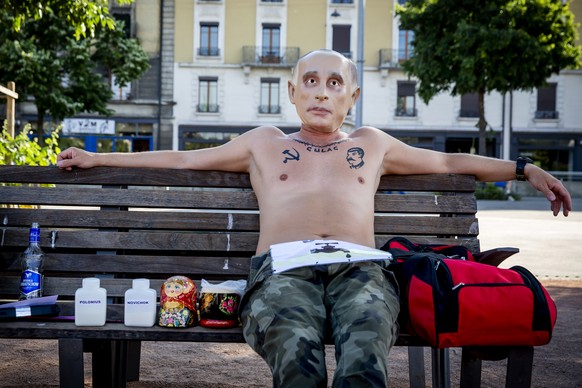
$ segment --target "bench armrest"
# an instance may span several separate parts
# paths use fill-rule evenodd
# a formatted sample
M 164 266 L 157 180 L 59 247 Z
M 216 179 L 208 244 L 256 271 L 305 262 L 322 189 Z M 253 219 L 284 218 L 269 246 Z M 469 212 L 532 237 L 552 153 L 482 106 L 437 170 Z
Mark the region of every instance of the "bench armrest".
M 515 254 L 519 252 L 519 248 L 511 247 L 501 247 L 484 251 L 474 254 L 474 257 L 477 262 L 481 263 L 495 266 L 499 266 L 504 260 Z

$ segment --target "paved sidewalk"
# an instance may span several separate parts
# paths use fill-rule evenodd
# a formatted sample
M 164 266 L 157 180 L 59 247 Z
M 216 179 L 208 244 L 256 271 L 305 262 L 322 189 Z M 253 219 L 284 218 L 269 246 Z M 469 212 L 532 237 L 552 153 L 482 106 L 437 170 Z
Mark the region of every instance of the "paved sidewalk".
M 479 236 L 482 250 L 498 247 L 510 246 L 519 248 L 521 252 L 503 262 L 502 267 L 509 267 L 515 265 L 524 266 L 541 279 L 561 279 L 582 280 L 582 199 L 574 198 L 573 210 L 567 218 L 561 215 L 554 217 L 549 208 L 549 203 L 545 198 L 537 197 L 525 197 L 518 201 L 478 201 L 478 213 L 480 232 Z

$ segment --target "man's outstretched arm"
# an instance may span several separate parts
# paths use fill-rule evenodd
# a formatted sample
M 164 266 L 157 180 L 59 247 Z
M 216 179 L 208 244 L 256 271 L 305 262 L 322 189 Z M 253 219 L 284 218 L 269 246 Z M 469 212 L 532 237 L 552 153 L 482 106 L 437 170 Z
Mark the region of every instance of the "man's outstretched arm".
M 61 168 L 69 170 L 75 167 L 82 168 L 90 168 L 99 166 L 112 167 L 139 167 L 185 169 L 206 170 L 217 170 L 243 172 L 248 172 L 252 159 L 251 145 L 255 137 L 265 135 L 267 128 L 259 128 L 247 132 L 225 144 L 218 147 L 188 151 L 154 151 L 134 153 L 93 153 L 72 147 L 61 152 L 57 157 L 57 165 Z
M 384 159 L 384 173 L 391 174 L 451 173 L 473 175 L 480 181 L 487 182 L 510 181 L 516 179 L 516 162 L 469 154 L 450 154 L 412 147 L 392 138 Z M 526 164 L 524 169 L 525 177 L 532 187 L 541 192 L 551 203 L 551 210 L 555 216 L 562 210 L 565 217 L 572 209 L 572 201 L 569 193 L 561 181 L 542 169 L 532 164 Z

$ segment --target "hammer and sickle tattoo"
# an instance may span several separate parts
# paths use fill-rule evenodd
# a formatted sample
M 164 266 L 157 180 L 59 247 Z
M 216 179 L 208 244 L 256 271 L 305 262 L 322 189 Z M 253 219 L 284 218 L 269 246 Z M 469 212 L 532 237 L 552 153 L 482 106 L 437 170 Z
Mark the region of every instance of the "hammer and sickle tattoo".
M 287 156 L 285 158 L 283 162 L 283 163 L 287 163 L 290 160 L 295 161 L 299 161 L 300 159 L 300 155 L 298 151 L 294 148 L 293 149 L 294 153 L 290 150 L 285 150 L 281 153 Z

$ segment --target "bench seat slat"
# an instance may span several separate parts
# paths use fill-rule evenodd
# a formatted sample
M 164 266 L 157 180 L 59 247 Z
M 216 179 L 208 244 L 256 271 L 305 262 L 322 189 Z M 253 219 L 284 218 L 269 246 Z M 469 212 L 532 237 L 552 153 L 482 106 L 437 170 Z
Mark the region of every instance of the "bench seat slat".
M 32 325 L 26 321 L 16 321 L 6 325 L 0 325 L 0 337 L 43 339 L 76 338 L 110 338 L 116 340 L 125 340 L 195 342 L 213 342 L 244 343 L 242 329 L 238 327 L 232 328 L 214 329 L 197 326 L 196 327 L 175 329 L 167 328 L 162 328 L 155 326 L 151 328 L 131 327 L 129 331 L 123 323 L 110 323 L 102 327 L 76 327 L 73 322 L 44 322 L 38 325 Z M 397 346 L 427 346 L 417 338 L 401 335 L 396 343 Z

